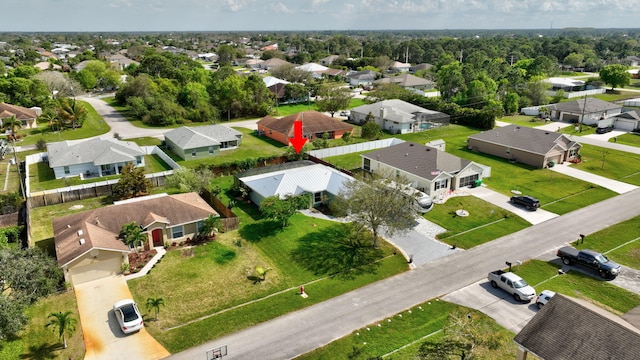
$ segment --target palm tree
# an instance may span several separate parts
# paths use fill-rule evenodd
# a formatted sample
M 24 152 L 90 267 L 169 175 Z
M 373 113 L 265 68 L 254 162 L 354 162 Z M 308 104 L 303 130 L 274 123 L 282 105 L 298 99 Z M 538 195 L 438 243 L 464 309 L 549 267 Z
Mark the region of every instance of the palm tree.
M 60 98 L 58 102 L 58 115 L 73 129 L 81 125 L 87 115 L 87 111 L 85 107 L 74 99 L 64 98 Z
M 134 221 L 130 222 L 132 223 L 128 223 L 122 226 L 119 236 L 124 242 L 124 243 L 130 247 L 133 246 L 137 255 L 139 252 L 138 246 L 145 240 L 146 236 L 142 234 L 142 230 L 138 224 Z
M 52 112 L 46 112 L 39 118 L 43 121 L 47 122 L 51 130 L 52 131 L 56 130 L 61 131 L 62 120 L 60 118 L 56 113 Z
M 72 336 L 76 329 L 76 325 L 77 321 L 73 316 L 72 318 L 73 313 L 71 311 L 67 311 L 63 313 L 62 312 L 52 313 L 48 316 L 49 322 L 44 326 L 47 328 L 52 327 L 54 332 L 57 330 L 60 339 L 62 340 L 64 348 L 65 349 L 67 348 L 67 344 L 65 336 L 65 332 L 68 336 Z
M 10 130 L 11 132 L 11 138 L 12 136 L 14 143 L 17 139 L 17 129 L 20 129 L 22 125 L 22 122 L 15 117 L 15 115 L 14 115 L 7 119 L 3 119 L 2 122 L 3 127 L 5 130 Z
M 216 217 L 212 215 L 209 215 L 209 217 L 202 221 L 202 226 L 199 231 L 199 235 L 207 237 L 211 236 L 211 235 L 215 230 L 220 228 L 221 222 L 219 217 Z
M 164 300 L 161 298 L 148 298 L 146 304 L 147 310 L 155 309 L 155 319 L 153 320 L 157 321 L 158 317 L 158 314 L 160 310 L 160 305 L 164 306 Z

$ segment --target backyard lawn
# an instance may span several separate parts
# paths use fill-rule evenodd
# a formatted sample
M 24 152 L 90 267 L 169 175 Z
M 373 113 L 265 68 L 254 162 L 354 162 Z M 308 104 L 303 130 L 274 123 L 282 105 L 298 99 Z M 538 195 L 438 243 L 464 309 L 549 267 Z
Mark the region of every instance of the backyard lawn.
M 109 126 L 90 104 L 83 101 L 77 100 L 78 102 L 83 104 L 87 110 L 87 116 L 81 128 L 73 129 L 66 129 L 61 132 L 56 131 L 52 131 L 48 124 L 38 124 L 37 129 L 25 129 L 17 132 L 23 136 L 22 140 L 15 144 L 19 146 L 32 145 L 37 143 L 39 139 L 43 139 L 47 142 L 57 142 L 65 140 L 74 140 L 87 138 L 104 134 L 110 130 Z
M 545 124 L 545 120 L 535 116 L 521 115 L 512 115 L 510 116 L 505 116 L 501 118 L 497 119 L 497 120 L 514 124 L 521 126 L 530 127 L 535 127 L 540 126 Z
M 583 144 L 580 153 L 582 157 L 582 162 L 573 166 L 578 169 L 590 172 L 601 176 L 635 185 L 640 185 L 640 155 L 611 149 L 603 148 L 587 144 Z

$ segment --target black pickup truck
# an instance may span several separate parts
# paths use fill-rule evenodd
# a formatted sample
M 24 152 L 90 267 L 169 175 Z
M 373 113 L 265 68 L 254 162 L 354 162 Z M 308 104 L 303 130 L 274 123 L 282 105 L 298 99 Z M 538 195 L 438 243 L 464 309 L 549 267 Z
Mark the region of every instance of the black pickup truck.
M 575 263 L 597 270 L 602 278 L 614 279 L 619 274 L 621 266 L 613 261 L 609 260 L 606 256 L 592 250 L 578 250 L 569 246 L 558 249 L 557 256 L 561 258 L 564 264 L 568 265 Z

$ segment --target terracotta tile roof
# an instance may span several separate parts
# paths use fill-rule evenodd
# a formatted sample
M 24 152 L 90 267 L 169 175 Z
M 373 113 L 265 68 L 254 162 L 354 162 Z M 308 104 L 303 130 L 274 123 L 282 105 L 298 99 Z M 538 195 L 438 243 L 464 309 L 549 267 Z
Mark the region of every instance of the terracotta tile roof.
M 310 135 L 333 131 L 352 131 L 353 127 L 348 124 L 316 111 L 307 111 L 290 115 L 279 119 L 269 116 L 267 116 L 259 120 L 257 124 L 274 131 L 287 134 L 289 137 L 293 137 L 293 125 L 295 120 L 302 120 L 302 125 L 303 135 Z
M 148 197 L 132 199 L 101 208 L 81 212 L 66 216 L 53 219 L 54 240 L 57 259 L 61 267 L 94 248 L 116 251 L 129 252 L 128 247 L 117 237 L 123 225 L 134 221 L 138 224 L 148 226 L 155 222 L 168 223 L 172 226 L 190 223 L 204 219 L 211 215 L 218 216 L 217 212 L 210 206 L 196 193 L 187 193 L 174 195 L 157 195 Z M 83 244 L 80 243 L 80 239 L 84 239 Z
M 556 294 L 529 322 L 515 337 L 514 341 L 541 359 L 549 360 L 572 359 L 602 359 L 633 360 L 637 359 L 640 352 L 640 331 L 636 328 L 622 319 L 588 302 Z

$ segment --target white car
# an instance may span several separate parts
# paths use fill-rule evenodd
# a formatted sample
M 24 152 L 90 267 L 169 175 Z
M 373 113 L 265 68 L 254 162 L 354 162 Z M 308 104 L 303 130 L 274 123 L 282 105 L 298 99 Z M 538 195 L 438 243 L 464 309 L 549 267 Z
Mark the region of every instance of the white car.
M 121 329 L 125 334 L 129 334 L 133 332 L 139 331 L 144 325 L 143 319 L 140 313 L 136 304 L 133 300 L 129 299 L 126 299 L 116 302 L 113 306 L 114 313 Z
M 556 293 L 552 291 L 548 290 L 543 290 L 537 297 L 535 302 L 539 309 L 541 309 Z
M 345 117 L 349 116 L 349 111 L 343 110 L 341 111 L 340 111 L 339 115 Z

